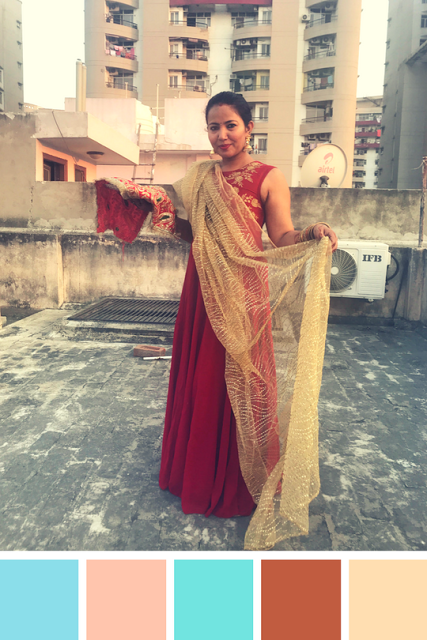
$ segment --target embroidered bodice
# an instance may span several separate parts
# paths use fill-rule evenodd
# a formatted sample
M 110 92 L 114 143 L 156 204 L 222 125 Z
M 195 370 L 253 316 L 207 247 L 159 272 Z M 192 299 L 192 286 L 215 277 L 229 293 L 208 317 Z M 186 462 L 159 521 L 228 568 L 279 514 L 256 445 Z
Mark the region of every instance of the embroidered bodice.
M 264 225 L 264 212 L 260 195 L 261 187 L 265 177 L 274 167 L 269 165 L 264 164 L 258 161 L 254 161 L 240 169 L 232 171 L 223 171 L 224 177 L 229 184 L 234 187 L 242 199 L 253 214 L 260 226 Z

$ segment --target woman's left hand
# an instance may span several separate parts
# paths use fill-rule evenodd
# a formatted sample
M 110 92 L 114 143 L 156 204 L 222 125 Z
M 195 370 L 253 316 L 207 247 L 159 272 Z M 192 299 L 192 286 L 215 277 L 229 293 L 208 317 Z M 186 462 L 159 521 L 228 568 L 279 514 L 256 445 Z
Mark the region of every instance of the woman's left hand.
M 338 240 L 337 236 L 333 230 L 325 225 L 321 224 L 316 224 L 313 230 L 313 234 L 315 239 L 319 240 L 324 237 L 329 237 L 331 242 L 331 246 L 332 252 L 336 251 L 338 244 Z

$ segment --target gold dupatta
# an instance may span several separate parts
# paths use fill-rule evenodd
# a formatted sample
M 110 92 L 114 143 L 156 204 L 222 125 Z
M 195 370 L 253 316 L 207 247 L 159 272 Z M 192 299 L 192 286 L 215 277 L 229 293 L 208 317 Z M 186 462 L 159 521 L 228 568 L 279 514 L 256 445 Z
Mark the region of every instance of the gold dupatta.
M 243 478 L 257 506 L 245 536 L 245 549 L 268 549 L 287 537 L 307 534 L 309 528 L 308 507 L 320 488 L 318 460 L 318 427 L 317 406 L 321 380 L 329 304 L 330 250 L 328 238 L 285 247 L 262 249 L 260 227 L 234 188 L 225 180 L 218 162 L 208 161 L 194 164 L 176 187 L 188 213 L 194 236 L 193 252 L 206 310 L 213 329 L 226 351 L 225 379 L 232 408 L 236 419 L 239 460 Z

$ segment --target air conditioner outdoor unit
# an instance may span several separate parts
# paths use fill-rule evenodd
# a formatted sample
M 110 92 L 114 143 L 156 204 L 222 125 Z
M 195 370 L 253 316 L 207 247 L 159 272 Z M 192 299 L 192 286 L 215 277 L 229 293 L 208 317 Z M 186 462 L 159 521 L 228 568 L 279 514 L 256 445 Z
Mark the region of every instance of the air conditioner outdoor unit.
M 202 91 L 202 87 L 199 85 L 194 85 L 193 87 L 193 91 Z
M 303 14 L 305 15 L 302 15 L 301 20 L 303 23 L 307 23 L 310 22 L 310 19 L 308 15 L 307 14 Z
M 332 257 L 331 278 L 331 289 L 330 296 L 335 297 L 364 298 L 370 301 L 384 298 L 387 268 L 390 263 L 391 255 L 387 244 L 367 241 L 343 241 L 339 240 L 338 248 Z

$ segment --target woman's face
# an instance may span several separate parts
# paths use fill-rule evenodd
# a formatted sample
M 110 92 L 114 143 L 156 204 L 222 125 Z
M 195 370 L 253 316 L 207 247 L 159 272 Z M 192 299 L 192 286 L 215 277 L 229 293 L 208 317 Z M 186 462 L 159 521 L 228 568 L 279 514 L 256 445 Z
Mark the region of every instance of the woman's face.
M 208 132 L 209 140 L 216 154 L 224 158 L 231 158 L 237 155 L 243 151 L 246 145 L 246 136 L 253 130 L 253 124 L 252 120 L 247 127 L 238 113 L 229 105 L 215 105 L 209 110 L 208 117 Z

